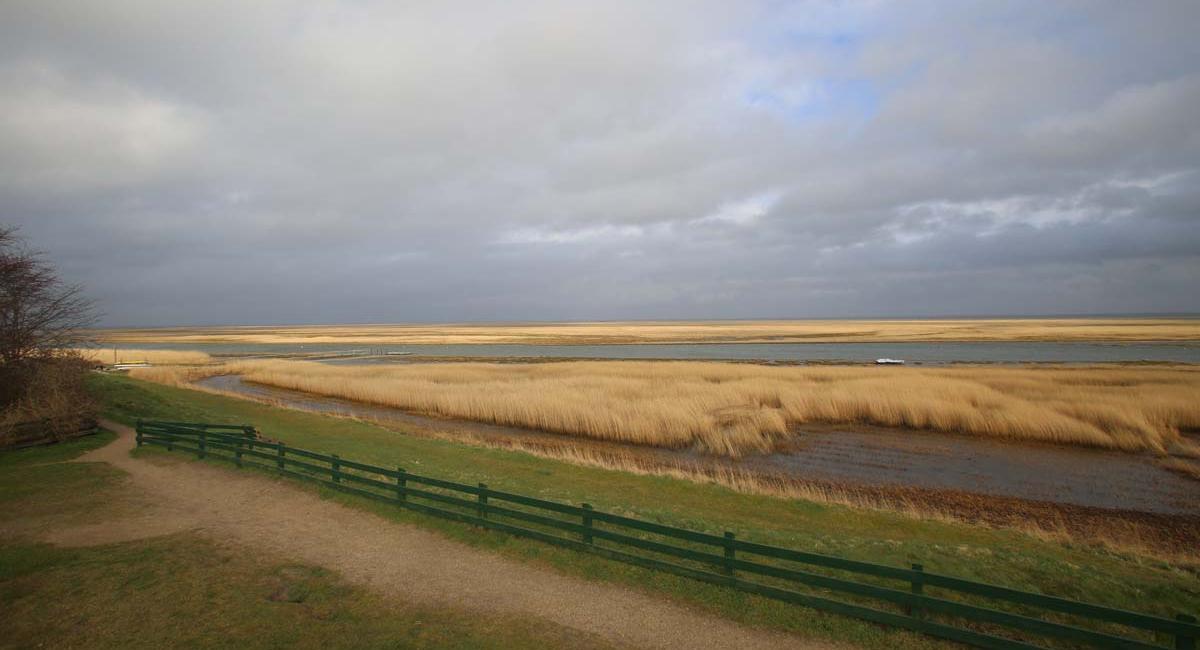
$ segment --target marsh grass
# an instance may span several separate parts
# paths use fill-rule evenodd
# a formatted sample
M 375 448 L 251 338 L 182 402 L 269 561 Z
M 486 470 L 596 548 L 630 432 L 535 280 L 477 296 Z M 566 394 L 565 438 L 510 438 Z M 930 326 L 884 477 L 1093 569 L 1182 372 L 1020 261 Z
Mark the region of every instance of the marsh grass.
M 214 362 L 212 357 L 205 352 L 188 350 L 166 350 L 123 348 L 114 349 L 96 348 L 79 348 L 74 351 L 87 360 L 106 364 L 143 362 L 153 364 L 205 364 Z
M 1200 459 L 1166 458 L 1161 461 L 1162 466 L 1167 469 L 1200 481 Z
M 565 344 L 767 342 L 1031 341 L 1200 341 L 1200 320 L 1181 318 L 1060 318 L 1050 319 L 834 320 L 605 322 L 418 325 L 360 325 L 216 327 L 156 329 L 116 329 L 99 332 L 105 341 L 126 343 L 169 342 L 181 343 L 220 342 L 308 344 L 313 343 L 356 344 Z
M 639 462 L 639 458 L 581 450 L 573 457 L 550 451 L 483 443 L 484 449 L 454 437 L 407 435 L 352 418 L 310 413 L 193 390 L 182 390 L 118 376 L 95 376 L 95 388 L 110 408 L 109 415 L 125 422 L 144 417 L 220 422 L 254 422 L 266 436 L 299 447 L 327 452 L 382 466 L 403 466 L 415 472 L 470 484 L 484 480 L 495 489 L 573 503 L 586 501 L 604 510 L 709 532 L 737 531 L 739 538 L 884 563 L 925 562 L 928 569 L 984 581 L 1067 593 L 1072 597 L 1139 609 L 1149 603 L 1180 603 L 1197 595 L 1169 594 L 1142 581 L 1160 560 L 1178 564 L 1165 572 L 1182 586 L 1194 583 L 1197 558 L 1194 544 L 1166 541 L 1150 522 L 1106 518 L 1088 521 L 1070 512 L 1030 511 L 1027 504 L 1015 504 L 1010 519 L 982 521 L 907 493 L 899 500 L 851 490 L 771 480 L 735 472 L 702 472 L 682 464 L 675 468 Z M 684 584 L 679 593 L 687 599 L 697 588 Z M 578 556 L 566 556 L 565 566 L 578 566 Z M 462 538 L 469 543 L 479 543 L 477 531 Z M 528 550 L 529 544 L 515 541 L 510 548 Z M 443 527 L 435 519 L 422 524 Z M 744 611 L 739 604 L 727 611 Z M 788 614 L 787 621 L 804 620 Z
M 1181 435 L 1181 430 L 1200 428 L 1200 370 L 1187 367 L 1142 367 L 1098 366 L 1075 368 L 996 367 L 906 368 L 872 367 L 775 367 L 731 363 L 601 361 L 524 364 L 459 363 L 380 366 L 335 366 L 311 362 L 269 360 L 231 363 L 219 368 L 256 383 L 448 417 L 548 431 L 602 440 L 670 448 L 693 448 L 706 453 L 734 457 L 773 450 L 804 424 L 870 425 L 1161 454 L 1200 456 L 1198 446 Z M 184 383 L 218 371 L 212 368 L 135 370 L 132 376 L 164 383 Z

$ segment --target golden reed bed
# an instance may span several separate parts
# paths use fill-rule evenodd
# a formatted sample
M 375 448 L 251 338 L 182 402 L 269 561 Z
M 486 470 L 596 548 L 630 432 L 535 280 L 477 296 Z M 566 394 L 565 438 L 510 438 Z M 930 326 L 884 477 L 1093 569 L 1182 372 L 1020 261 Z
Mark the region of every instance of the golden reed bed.
M 1093 319 L 991 319 L 661 322 L 550 323 L 542 324 L 373 325 L 181 328 L 104 330 L 97 333 L 103 340 L 116 343 L 170 342 L 174 343 L 405 344 L 583 344 L 723 342 L 888 342 L 921 341 L 1200 341 L 1200 319 L 1162 318 L 1097 318 Z
M 115 350 L 111 348 L 78 348 L 71 351 L 86 359 L 99 363 L 109 364 L 128 363 L 175 364 L 206 364 L 210 363 L 214 360 L 206 353 L 200 351 L 182 350 L 163 350 L 124 348 L 119 348 Z
M 987 367 L 915 368 L 877 367 L 773 367 L 733 363 L 604 361 L 531 364 L 454 363 L 383 366 L 336 366 L 304 361 L 246 361 L 198 370 L 158 368 L 133 371 L 135 377 L 179 383 L 203 374 L 238 373 L 251 382 L 427 413 L 601 439 L 671 448 L 690 448 L 732 457 L 776 447 L 798 425 L 809 423 L 864 424 L 1125 450 L 1200 456 L 1200 447 L 1180 432 L 1200 429 L 1200 368 L 1095 366 L 1078 368 Z

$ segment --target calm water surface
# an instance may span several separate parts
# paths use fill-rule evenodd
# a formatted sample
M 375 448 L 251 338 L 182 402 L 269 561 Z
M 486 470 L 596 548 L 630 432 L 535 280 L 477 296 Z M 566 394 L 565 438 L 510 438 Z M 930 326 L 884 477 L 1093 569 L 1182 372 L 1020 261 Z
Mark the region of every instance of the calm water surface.
M 123 347 L 157 349 L 193 349 L 221 355 L 240 355 L 368 352 L 397 354 L 398 359 L 380 358 L 373 362 L 403 362 L 403 355 L 494 358 L 523 357 L 611 359 L 748 360 L 799 362 L 870 362 L 882 357 L 903 359 L 911 363 L 938 364 L 961 362 L 1006 363 L 1033 362 L 1073 363 L 1134 362 L 1138 361 L 1200 363 L 1200 345 L 1169 343 L 1130 343 L 980 342 L 913 343 L 817 343 L 552 345 L 479 344 L 473 345 L 428 345 L 264 344 L 131 344 Z
M 237 375 L 204 378 L 196 384 L 305 410 L 364 418 L 404 431 L 414 425 L 440 430 L 449 427 L 488 439 L 516 439 L 540 445 L 568 442 L 574 447 L 629 454 L 674 465 L 724 468 L 765 476 L 882 486 L 912 486 L 963 491 L 1088 506 L 1200 516 L 1200 482 L 1167 471 L 1145 455 L 1077 448 L 1023 444 L 977 437 L 906 431 L 805 431 L 802 426 L 794 432 L 798 443 L 788 452 L 749 456 L 738 460 L 703 455 L 689 450 L 672 450 L 616 443 L 472 421 L 430 417 L 390 407 L 355 402 L 244 382 Z

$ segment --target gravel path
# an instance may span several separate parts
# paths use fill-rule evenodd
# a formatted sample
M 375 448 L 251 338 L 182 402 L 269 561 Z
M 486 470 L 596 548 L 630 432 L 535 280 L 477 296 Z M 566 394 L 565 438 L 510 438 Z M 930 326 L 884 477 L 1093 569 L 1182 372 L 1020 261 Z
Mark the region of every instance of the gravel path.
M 65 545 L 86 545 L 122 541 L 188 529 L 220 540 L 229 540 L 287 559 L 334 569 L 351 582 L 400 600 L 517 615 L 535 616 L 563 626 L 599 636 L 615 644 L 651 648 L 762 648 L 835 647 L 783 634 L 748 628 L 691 608 L 627 588 L 588 581 L 513 561 L 448 539 L 417 527 L 391 522 L 377 516 L 321 499 L 295 486 L 256 474 L 202 464 L 178 461 L 158 462 L 132 458 L 128 453 L 134 442 L 131 428 L 105 421 L 103 426 L 121 434 L 117 441 L 78 460 L 107 462 L 128 473 L 130 497 L 142 504 L 138 517 L 50 532 L 47 541 Z

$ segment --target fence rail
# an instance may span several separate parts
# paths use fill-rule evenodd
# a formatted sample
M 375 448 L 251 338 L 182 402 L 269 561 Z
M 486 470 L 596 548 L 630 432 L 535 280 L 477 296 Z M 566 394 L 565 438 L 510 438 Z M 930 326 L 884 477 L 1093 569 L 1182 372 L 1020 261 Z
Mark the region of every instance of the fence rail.
M 482 483 L 474 486 L 411 473 L 402 468 L 386 468 L 262 440 L 251 425 L 226 425 L 138 420 L 137 445 L 155 445 L 233 461 L 236 465 L 256 467 L 428 514 L 528 538 L 771 598 L 986 648 L 1077 647 L 1195 650 L 1200 628 L 1194 617 L 1179 613 L 1174 619 L 1139 613 L 927 572 L 917 563 L 906 569 L 739 540 L 733 532 L 716 535 L 596 510 L 588 504 L 571 505 L 493 489 Z M 975 603 L 971 597 L 986 599 L 986 604 Z
M 19 449 L 66 440 L 92 434 L 98 431 L 98 422 L 88 414 L 71 414 L 60 418 L 43 418 L 38 420 L 18 423 L 0 427 L 0 449 Z

